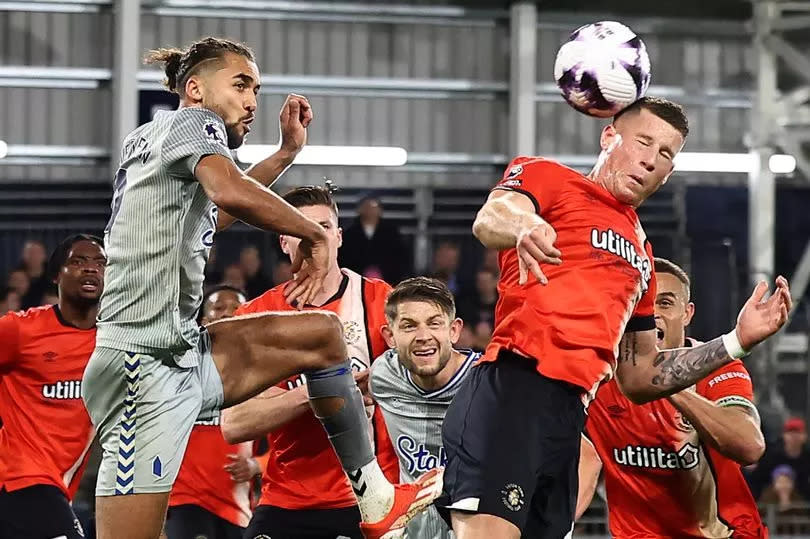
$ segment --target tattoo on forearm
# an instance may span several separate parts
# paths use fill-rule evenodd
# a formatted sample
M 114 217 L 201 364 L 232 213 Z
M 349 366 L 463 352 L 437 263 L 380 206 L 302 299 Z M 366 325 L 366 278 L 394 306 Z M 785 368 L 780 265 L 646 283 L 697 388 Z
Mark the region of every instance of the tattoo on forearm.
M 624 335 L 624 336 L 620 343 L 619 355 L 618 362 L 632 362 L 633 366 L 636 366 L 636 353 L 637 337 L 636 332 L 632 332 Z
M 653 385 L 661 386 L 667 388 L 682 388 L 690 386 L 721 366 L 731 361 L 721 338 L 719 337 L 698 347 L 659 351 L 652 365 L 657 371 L 651 381 Z

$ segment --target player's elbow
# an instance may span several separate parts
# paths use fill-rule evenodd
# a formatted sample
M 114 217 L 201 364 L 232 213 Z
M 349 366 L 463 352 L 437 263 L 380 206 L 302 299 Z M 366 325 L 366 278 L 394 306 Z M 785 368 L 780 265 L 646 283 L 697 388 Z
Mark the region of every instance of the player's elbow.
M 510 245 L 503 245 L 498 240 L 497 235 L 492 226 L 492 219 L 489 214 L 492 210 L 491 205 L 494 202 L 488 202 L 485 206 L 480 209 L 473 224 L 472 232 L 475 237 L 484 247 L 492 249 L 504 249 Z
M 218 208 L 232 215 L 237 215 L 241 214 L 244 206 L 242 198 L 236 193 L 226 190 L 212 190 L 206 193 L 210 201 Z
M 647 403 L 662 397 L 649 382 L 645 382 L 641 376 L 626 375 L 624 376 L 617 376 L 617 383 L 622 393 L 634 404 L 639 405 Z
M 742 443 L 738 444 L 735 448 L 729 450 L 727 455 L 742 466 L 747 466 L 758 463 L 765 451 L 765 443 L 761 433 L 760 435 L 749 439 L 741 440 Z
M 482 208 L 478 213 L 472 227 L 472 232 L 475 237 L 484 244 L 485 230 L 485 219 L 482 215 L 484 209 Z
M 244 430 L 239 426 L 237 417 L 235 417 L 235 410 L 226 410 L 221 411 L 220 426 L 223 437 L 228 444 L 238 444 L 249 440 Z

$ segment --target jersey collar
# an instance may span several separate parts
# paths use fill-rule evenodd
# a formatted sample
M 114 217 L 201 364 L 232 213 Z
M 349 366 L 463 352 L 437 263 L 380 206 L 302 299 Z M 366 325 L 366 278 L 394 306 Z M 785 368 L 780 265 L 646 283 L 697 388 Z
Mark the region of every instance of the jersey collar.
M 467 357 L 459 368 L 445 385 L 435 390 L 428 392 L 415 383 L 409 370 L 405 369 L 405 377 L 408 382 L 419 394 L 428 399 L 436 397 L 448 391 L 460 383 L 463 379 L 466 373 L 475 361 L 482 354 L 469 349 L 462 349 L 456 351 L 467 353 Z

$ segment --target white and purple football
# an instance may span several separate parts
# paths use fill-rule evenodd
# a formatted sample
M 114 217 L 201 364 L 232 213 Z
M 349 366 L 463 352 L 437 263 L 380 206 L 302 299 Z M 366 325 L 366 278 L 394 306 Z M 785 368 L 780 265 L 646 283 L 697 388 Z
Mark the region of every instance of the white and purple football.
M 554 77 L 565 100 L 576 109 L 588 115 L 598 117 L 611 117 L 644 95 L 650 83 L 650 60 L 644 43 L 630 28 L 618 22 L 602 21 L 583 26 L 574 31 L 567 42 L 562 45 L 557 54 L 554 70 Z

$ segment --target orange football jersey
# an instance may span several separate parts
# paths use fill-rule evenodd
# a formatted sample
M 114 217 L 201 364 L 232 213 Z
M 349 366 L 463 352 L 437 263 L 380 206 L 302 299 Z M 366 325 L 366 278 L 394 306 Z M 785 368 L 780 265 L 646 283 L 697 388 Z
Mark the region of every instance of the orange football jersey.
M 0 410 L 3 422 L 0 432 L 0 486 L 12 491 L 35 485 L 52 485 L 61 489 L 70 500 L 75 495 L 86 462 L 94 431 L 81 396 L 81 382 L 83 373 L 95 346 L 96 329 L 79 329 L 67 323 L 62 317 L 56 305 L 33 308 L 23 312 L 9 313 L 0 318 Z
M 268 464 L 262 478 L 262 494 L 259 505 L 270 505 L 286 509 L 330 509 L 356 506 L 356 500 L 322 425 L 310 410 L 309 411 L 268 435 L 269 447 Z M 379 329 L 385 324 L 384 304 L 391 287 L 381 280 L 363 278 L 344 269 L 344 278 L 337 294 L 317 309 L 327 310 L 337 313 L 341 319 L 353 369 L 362 370 L 387 349 Z M 399 465 L 379 410 L 375 407 L 372 423 L 374 428 L 374 439 L 378 461 L 389 480 L 398 482 Z M 283 293 L 284 283 L 239 307 L 235 314 L 294 310 L 284 300 Z M 297 376 L 281 383 L 277 386 L 288 391 L 306 382 L 303 376 Z
M 246 527 L 251 517 L 250 482 L 235 483 L 223 466 L 231 462 L 226 456 L 235 453 L 249 458 L 253 452 L 253 442 L 230 445 L 224 439 L 217 419 L 210 421 L 198 421 L 193 428 L 180 470 L 171 492 L 169 506 L 188 505 L 198 506 L 237 526 Z
M 502 179 L 494 188 L 520 192 L 531 198 L 537 213 L 555 229 L 557 236 L 555 244 L 562 254 L 562 265 L 541 265 L 549 283 L 543 286 L 532 276 L 527 284 L 520 286 L 517 252 L 514 248 L 500 251 L 499 258 L 501 274 L 498 285 L 499 298 L 496 308 L 493 336 L 481 361 L 495 361 L 500 350 L 505 349 L 533 359 L 540 374 L 580 386 L 592 396 L 601 380 L 610 376 L 615 365 L 619 342 L 626 329 L 638 330 L 654 328 L 654 301 L 656 284 L 652 263 L 652 250 L 634 209 L 618 201 L 606 190 L 576 171 L 542 158 L 518 157 L 509 166 Z
M 664 537 L 720 538 L 763 538 L 768 536 L 760 518 L 757 506 L 741 472 L 740 465 L 701 442 L 695 429 L 666 398 L 642 405 L 634 405 L 623 395 L 614 380 L 601 387 L 589 408 L 586 434 L 594 445 L 602 461 L 607 497 L 611 535 L 619 539 L 648 539 Z M 750 378 L 741 361 L 737 360 L 717 370 L 696 384 L 694 391 L 719 405 L 741 404 L 752 407 L 753 392 Z

